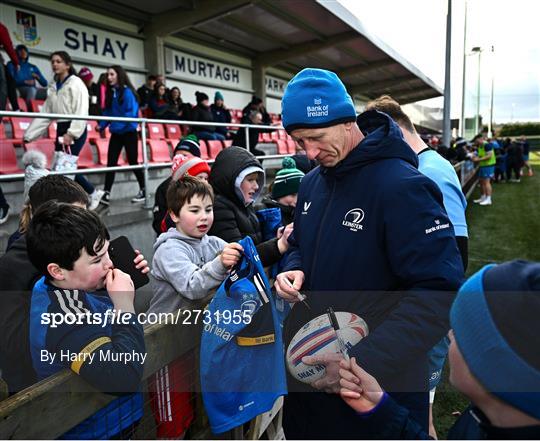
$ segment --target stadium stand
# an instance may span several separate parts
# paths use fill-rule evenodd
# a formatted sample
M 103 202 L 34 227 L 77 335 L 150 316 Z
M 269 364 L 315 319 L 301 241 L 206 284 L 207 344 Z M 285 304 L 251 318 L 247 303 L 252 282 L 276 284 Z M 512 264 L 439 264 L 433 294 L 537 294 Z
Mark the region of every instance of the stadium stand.
M 23 117 L 11 117 L 12 133 L 12 138 L 18 141 L 18 143 L 22 143 L 23 137 L 24 137 L 24 133 L 29 126 L 31 122 L 31 118 Z
M 180 139 L 182 136 L 182 131 L 180 126 L 175 124 L 166 124 L 165 127 L 166 133 L 166 137 L 169 141 L 170 139 L 171 144 L 176 144 Z
M 39 139 L 30 143 L 25 143 L 23 148 L 27 151 L 36 150 L 43 152 L 47 158 L 47 167 L 50 168 L 51 166 L 54 153 L 55 149 L 55 145 L 53 139 Z
M 166 162 L 171 162 L 171 156 L 169 146 L 166 140 L 160 139 L 149 139 L 147 141 L 150 151 L 150 161 L 155 163 Z
M 219 153 L 223 148 L 222 141 L 212 140 L 214 141 L 206 141 L 207 146 L 208 148 L 208 152 L 210 159 L 215 159 Z
M 163 124 L 159 123 L 148 123 L 147 135 L 149 139 L 161 140 L 166 138 L 164 129 Z
M 15 147 L 12 141 L 1 138 L 0 141 L 0 163 L 3 165 L 0 168 L 0 174 L 6 174 L 19 173 L 23 171 L 18 167 Z

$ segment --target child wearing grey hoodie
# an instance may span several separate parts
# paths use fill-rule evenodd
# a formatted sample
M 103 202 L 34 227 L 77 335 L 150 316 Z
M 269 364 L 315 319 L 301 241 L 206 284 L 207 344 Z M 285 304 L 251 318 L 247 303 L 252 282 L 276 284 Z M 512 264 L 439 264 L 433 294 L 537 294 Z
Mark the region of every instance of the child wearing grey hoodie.
M 179 308 L 193 306 L 196 301 L 204 298 L 225 279 L 230 268 L 237 263 L 243 250 L 238 243 L 227 243 L 218 237 L 206 235 L 213 223 L 213 191 L 209 184 L 203 180 L 186 175 L 177 181 L 172 181 L 167 191 L 167 202 L 171 217 L 176 226 L 159 236 L 155 243 L 152 270 L 154 294 L 148 312 L 159 313 L 176 312 Z

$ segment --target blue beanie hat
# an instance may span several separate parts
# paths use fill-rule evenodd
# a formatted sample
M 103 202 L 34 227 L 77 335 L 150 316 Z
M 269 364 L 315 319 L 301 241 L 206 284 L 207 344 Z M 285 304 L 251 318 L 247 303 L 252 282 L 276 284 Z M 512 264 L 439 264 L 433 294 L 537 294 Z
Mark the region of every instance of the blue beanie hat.
M 343 123 L 356 121 L 356 112 L 354 104 L 343 83 L 335 73 L 327 70 L 307 68 L 297 74 L 287 85 L 282 101 L 282 122 L 285 130 L 289 133 L 298 128 L 318 128 L 327 127 Z
M 540 264 L 516 260 L 498 265 L 487 265 L 466 281 L 459 291 L 450 312 L 450 320 L 457 345 L 469 369 L 486 390 L 509 405 L 535 418 L 540 418 L 540 349 L 535 339 L 540 333 Z

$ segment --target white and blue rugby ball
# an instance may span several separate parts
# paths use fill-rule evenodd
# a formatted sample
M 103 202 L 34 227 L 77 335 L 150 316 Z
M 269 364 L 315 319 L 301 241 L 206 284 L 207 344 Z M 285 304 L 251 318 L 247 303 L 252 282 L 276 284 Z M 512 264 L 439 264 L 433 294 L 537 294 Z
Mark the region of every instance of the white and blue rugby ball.
M 313 319 L 304 325 L 295 335 L 291 341 L 286 353 L 287 366 L 290 373 L 295 379 L 305 383 L 310 383 L 324 376 L 326 368 L 322 365 L 310 366 L 303 363 L 301 359 L 305 356 L 328 353 L 338 353 L 340 352 L 336 334 L 326 313 Z M 347 312 L 335 312 L 340 328 L 340 334 L 348 350 L 363 338 L 368 335 L 368 327 L 364 320 L 355 314 Z

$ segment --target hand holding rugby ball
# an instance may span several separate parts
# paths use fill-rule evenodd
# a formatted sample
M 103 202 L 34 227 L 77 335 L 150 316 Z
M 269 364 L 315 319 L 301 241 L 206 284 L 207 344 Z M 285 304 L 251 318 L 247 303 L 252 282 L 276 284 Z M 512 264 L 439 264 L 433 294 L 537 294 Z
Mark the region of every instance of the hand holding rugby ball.
M 304 325 L 295 335 L 291 341 L 286 353 L 287 366 L 290 373 L 295 379 L 308 384 L 321 378 L 325 375 L 325 367 L 321 365 L 311 366 L 305 364 L 301 361 L 304 356 L 319 355 L 327 353 L 340 353 L 340 351 L 335 331 L 331 324 L 327 314 L 323 314 L 313 319 Z M 364 320 L 355 314 L 346 312 L 335 312 L 340 329 L 340 334 L 348 350 L 363 338 L 368 335 L 368 327 Z

